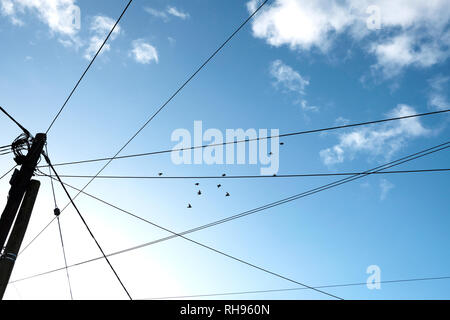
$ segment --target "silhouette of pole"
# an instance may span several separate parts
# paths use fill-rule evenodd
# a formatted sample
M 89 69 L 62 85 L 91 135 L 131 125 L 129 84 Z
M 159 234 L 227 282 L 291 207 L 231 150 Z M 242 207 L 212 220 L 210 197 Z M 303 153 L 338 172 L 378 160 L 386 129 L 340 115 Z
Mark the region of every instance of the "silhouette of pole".
M 40 182 L 36 180 L 31 180 L 28 188 L 26 192 L 16 219 L 14 226 L 3 254 L 0 259 L 0 299 L 2 299 L 7 287 L 18 254 L 27 229 L 40 186 Z
M 17 163 L 21 165 L 20 170 L 15 170 L 10 181 L 11 186 L 5 208 L 0 218 L 0 299 L 2 299 L 5 291 L 21 244 L 27 228 L 37 194 L 40 186 L 39 182 L 31 180 L 43 150 L 46 140 L 46 134 L 39 133 L 32 140 L 31 146 L 26 156 Z M 5 243 L 8 238 L 8 243 L 5 249 Z M 27 135 L 27 139 L 31 136 Z
M 8 196 L 7 204 L 0 218 L 0 250 L 4 248 L 6 240 L 10 231 L 18 210 L 23 197 L 29 185 L 35 170 L 44 146 L 46 142 L 46 135 L 41 133 L 36 135 L 29 151 L 22 165 L 20 170 L 15 170 L 10 182 L 11 186 Z

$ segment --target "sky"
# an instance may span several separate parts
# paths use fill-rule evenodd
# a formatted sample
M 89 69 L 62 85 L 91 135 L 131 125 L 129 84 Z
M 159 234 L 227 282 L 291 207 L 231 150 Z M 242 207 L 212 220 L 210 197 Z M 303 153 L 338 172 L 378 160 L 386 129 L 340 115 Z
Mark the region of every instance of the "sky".
M 228 130 L 287 133 L 448 109 L 450 96 L 450 8 L 445 0 L 358 0 L 330 1 L 270 0 L 264 7 L 123 150 L 121 155 L 172 149 L 181 143 L 200 146 L 225 137 Z M 449 242 L 448 172 L 374 175 L 188 235 L 191 239 L 311 287 L 366 282 L 374 265 L 381 281 L 450 276 Z M 48 134 L 48 151 L 53 163 L 111 157 L 256 8 L 262 1 L 170 0 L 135 0 Z M 126 0 L 0 0 L 0 104 L 33 134 L 45 131 L 125 6 Z M 226 150 L 219 148 L 209 156 L 177 164 L 172 153 L 113 161 L 101 175 L 182 176 L 262 175 L 268 164 L 261 155 L 272 151 L 273 174 L 360 172 L 447 141 L 450 131 L 447 113 L 380 124 L 283 138 L 279 143 L 258 145 L 258 152 L 247 147 L 242 163 L 233 157 L 226 159 Z M 218 179 L 95 179 L 85 191 L 177 233 L 246 211 L 333 182 L 340 177 L 309 177 L 305 178 Z M 220 255 L 179 237 L 110 257 L 111 262 L 133 298 L 142 299 L 294 288 L 302 287 Z M 106 254 L 116 252 L 171 235 L 82 194 L 74 200 Z M 450 299 L 450 279 L 418 282 L 382 283 L 379 289 L 369 289 L 366 285 L 325 289 L 330 293 L 346 299 Z M 104 259 L 68 268 L 74 299 L 128 299 Z M 65 266 L 57 225 L 55 221 L 18 258 L 11 280 L 16 280 Z M 69 205 L 60 218 L 68 265 L 99 257 L 100 253 L 74 209 Z M 5 294 L 6 299 L 70 299 L 65 270 L 11 284 Z M 24 246 L 53 218 L 53 199 L 49 177 L 35 177 L 42 184 L 24 242 Z M 226 299 L 330 299 L 327 295 L 308 290 L 221 296 Z M 448 149 L 394 168 L 399 170 L 447 168 L 450 160 Z M 95 175 L 105 162 L 55 167 L 60 175 Z M 21 132 L 9 119 L 0 115 L 1 145 L 10 144 Z M 0 208 L 6 204 L 9 175 L 0 181 Z M 57 204 L 62 210 L 69 202 L 60 185 L 55 185 Z M 1 174 L 15 165 L 11 155 L 0 156 Z M 65 177 L 63 181 L 81 189 L 90 180 Z M 197 134 L 199 120 L 203 129 Z

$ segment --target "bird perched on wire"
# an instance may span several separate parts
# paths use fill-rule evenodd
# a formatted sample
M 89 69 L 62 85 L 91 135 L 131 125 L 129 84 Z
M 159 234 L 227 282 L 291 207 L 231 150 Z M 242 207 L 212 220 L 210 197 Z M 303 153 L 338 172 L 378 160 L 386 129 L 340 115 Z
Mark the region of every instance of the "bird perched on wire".
M 227 191 L 225 196 L 228 197 L 230 196 L 230 193 L 228 192 Z
M 199 183 L 195 183 L 196 186 L 199 186 Z
M 222 173 L 222 177 L 225 177 L 226 176 L 225 172 L 223 175 Z
M 163 174 L 161 171 L 159 174 L 158 172 L 158 176 L 162 176 Z

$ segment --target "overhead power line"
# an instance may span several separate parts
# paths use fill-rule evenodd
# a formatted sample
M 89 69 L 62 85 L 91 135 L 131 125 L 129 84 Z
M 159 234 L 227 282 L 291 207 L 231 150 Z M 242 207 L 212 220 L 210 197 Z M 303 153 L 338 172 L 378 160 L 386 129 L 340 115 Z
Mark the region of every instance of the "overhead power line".
M 112 158 L 106 159 L 109 161 L 97 172 L 96 176 L 97 175 L 101 174 L 104 170 L 126 147 L 156 116 L 159 112 L 163 110 L 167 105 L 201 70 L 205 67 L 230 40 L 239 32 L 268 1 L 269 0 L 265 0 L 227 39 L 221 44 L 198 69 L 177 89 L 149 119 L 144 124 L 119 150 Z M 83 191 L 91 184 L 95 177 L 93 177 L 72 199 L 76 199 L 82 191 Z M 31 241 L 34 242 L 39 235 L 43 233 L 45 230 L 53 221 L 50 221 L 48 225 L 35 236 Z M 61 211 L 61 213 L 67 208 L 70 203 L 68 203 Z M 27 248 L 31 243 L 30 243 L 25 247 Z M 61 109 L 59 113 L 62 111 Z
M 183 151 L 190 150 L 227 145 L 229 144 L 246 143 L 254 141 L 265 140 L 276 138 L 280 138 L 301 135 L 348 128 L 380 123 L 401 120 L 418 117 L 440 114 L 449 112 L 450 109 L 430 112 L 398 117 L 363 122 L 338 126 L 335 126 L 304 131 L 300 131 L 265 137 L 261 137 L 227 142 L 196 146 L 184 148 L 179 148 L 143 153 L 134 154 L 119 156 L 92 159 L 59 163 L 52 164 L 55 166 L 63 166 L 81 164 L 95 162 L 100 162 L 139 157 Z
M 51 221 L 42 229 L 41 230 L 36 236 L 34 236 L 32 240 L 25 245 L 23 249 L 19 252 L 18 257 L 28 248 L 34 243 L 37 238 L 46 230 L 47 230 L 50 225 L 56 220 L 56 217 L 53 217 Z
M 316 177 L 341 176 L 361 175 L 367 173 L 361 172 L 346 172 L 344 173 L 322 173 L 300 174 L 260 175 L 252 175 L 220 176 L 131 176 L 111 175 L 97 176 L 97 179 L 121 179 L 164 179 L 174 180 L 181 179 L 256 179 L 265 178 L 269 179 L 282 178 Z M 450 168 L 438 168 L 436 169 L 426 169 L 404 170 L 374 172 L 370 174 L 394 174 L 417 173 L 423 173 L 446 172 L 450 171 Z M 61 178 L 91 178 L 94 176 L 86 175 L 60 175 Z M 38 176 L 46 176 L 55 177 L 54 175 L 38 174 Z
M 268 293 L 285 292 L 305 290 L 310 290 L 307 288 L 302 287 L 300 288 L 292 288 L 276 289 L 262 290 L 248 291 L 230 292 L 214 293 L 204 294 L 177 296 L 172 296 L 152 298 L 148 298 L 143 300 L 158 300 L 181 299 L 190 299 L 197 298 L 214 297 L 223 296 L 238 295 L 257 294 Z M 419 282 L 426 281 L 449 280 L 450 276 L 443 276 L 439 277 L 432 277 L 414 278 L 406 279 L 390 280 L 376 281 L 372 284 L 385 284 L 402 283 Z M 335 288 L 357 286 L 363 286 L 367 285 L 367 282 L 359 282 L 355 283 L 338 284 L 328 285 L 314 286 L 314 288 L 324 289 L 327 288 Z
M 73 300 L 73 297 L 71 284 L 70 277 L 69 275 L 67 262 L 65 248 L 63 238 L 60 221 L 59 216 L 57 218 L 59 234 L 62 247 L 62 250 L 64 259 L 66 275 L 68 283 L 69 292 L 70 294 L 71 300 Z
M 0 177 L 0 181 L 1 180 L 5 177 L 17 167 L 17 165 L 14 165 L 13 167 Z
M 12 145 L 10 145 L 6 146 L 0 147 L 0 155 L 5 155 L 11 153 L 12 153 L 12 148 L 11 150 Z
M 122 287 L 126 293 L 130 300 L 132 300 L 132 298 L 124 284 L 107 257 L 99 243 L 89 227 L 87 223 L 74 202 L 70 194 L 67 190 L 64 184 L 53 167 L 50 160 L 46 154 L 44 154 L 44 157 L 57 179 L 61 185 L 70 201 L 70 202 L 78 214 L 83 223 L 99 249 L 103 256 L 106 261 L 116 277 Z M 67 271 L 67 266 L 66 264 L 65 268 Z M 59 223 L 59 218 L 58 221 Z
M 68 287 L 71 299 L 73 301 L 73 297 L 71 284 L 70 277 L 67 265 L 66 253 L 63 238 L 59 215 L 59 209 L 57 203 L 53 179 L 50 179 L 51 186 L 54 203 L 55 209 L 54 208 L 54 213 L 56 217 L 57 220 L 60 239 L 65 266 L 66 276 L 68 283 Z M 47 142 L 45 145 L 45 151 L 48 157 L 49 154 L 48 151 Z M 52 170 L 49 165 L 49 172 L 50 176 L 52 174 Z
M 207 224 L 178 233 L 169 230 L 117 206 L 83 191 L 82 193 L 115 209 L 165 231 L 172 233 L 173 235 L 162 238 L 136 246 L 111 253 L 107 255 L 109 257 L 118 255 L 153 245 L 179 237 L 187 238 L 183 236 L 196 232 L 234 220 L 292 201 L 338 186 L 369 175 L 373 174 L 374 171 L 380 171 L 432 154 L 446 149 L 450 147 L 450 142 L 446 142 L 436 146 L 417 152 L 366 171 L 363 175 L 357 175 L 332 182 L 317 188 L 312 189 L 278 201 L 262 206 Z M 62 270 L 58 268 L 24 278 L 13 281 L 11 283 L 19 282 L 53 273 Z M 97 257 L 70 265 L 69 268 L 93 262 L 101 259 L 104 257 Z M 68 184 L 64 183 L 67 186 L 77 191 L 81 190 Z
M 130 0 L 127 4 L 119 17 L 111 29 L 107 36 L 86 68 L 79 79 L 76 83 L 74 87 L 57 113 L 50 124 L 46 132 L 47 135 L 48 133 L 64 109 L 79 85 L 90 68 L 105 45 L 108 40 L 125 13 L 126 12 L 133 1 L 134 0 Z
M 186 237 L 182 235 L 180 235 L 173 231 L 158 225 L 151 222 L 150 221 L 129 213 L 134 217 L 140 220 L 150 224 L 174 235 L 182 238 L 190 242 L 214 252 L 238 262 L 282 279 L 311 289 L 315 291 L 328 296 L 336 299 L 343 300 L 342 298 L 324 291 L 317 289 L 315 289 L 301 282 L 292 279 L 272 271 L 231 255 L 207 245 Z M 54 169 L 51 165 L 50 160 L 48 162 L 55 174 L 57 179 L 62 185 L 66 193 L 68 193 L 65 187 L 66 184 L 59 177 Z M 100 246 L 99 247 L 104 257 L 109 263 L 109 261 Z M 74 208 L 78 211 L 76 207 Z
M 186 81 L 164 102 L 156 112 L 151 115 L 148 119 L 131 137 L 107 163 L 93 176 L 81 190 L 83 191 L 95 180 L 96 176 L 100 175 L 113 160 L 126 148 L 155 117 L 169 104 L 198 73 L 216 56 L 219 52 L 254 16 L 269 0 L 265 0 L 234 32 L 220 45 Z M 72 198 L 75 199 L 78 197 L 81 192 L 79 192 Z M 62 212 L 68 207 L 70 203 L 69 203 L 60 211 Z
M 25 133 L 28 137 L 30 137 L 32 136 L 27 129 L 26 129 L 15 119 L 2 107 L 0 105 L 0 111 L 1 111 L 12 121 Z

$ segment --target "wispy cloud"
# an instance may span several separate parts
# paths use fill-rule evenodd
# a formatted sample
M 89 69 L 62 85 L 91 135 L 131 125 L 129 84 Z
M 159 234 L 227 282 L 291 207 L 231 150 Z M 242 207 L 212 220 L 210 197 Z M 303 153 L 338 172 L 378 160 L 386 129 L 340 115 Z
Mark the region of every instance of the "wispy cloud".
M 104 40 L 116 22 L 113 19 L 106 16 L 101 16 L 99 15 L 94 17 L 89 28 L 91 36 L 89 40 L 89 44 L 85 51 L 84 57 L 89 60 L 92 58 L 101 46 Z M 121 28 L 118 24 L 114 31 L 111 35 L 110 40 L 114 40 L 121 32 Z M 110 50 L 110 44 L 106 43 L 103 47 L 100 53 L 101 54 Z
M 25 24 L 25 16 L 27 13 L 32 14 L 37 16 L 39 20 L 46 24 L 49 28 L 52 34 L 56 34 L 65 37 L 66 41 L 70 41 L 74 44 L 79 44 L 79 40 L 76 36 L 80 28 L 79 24 L 74 23 L 74 17 L 80 9 L 75 4 L 77 0 L 0 0 L 0 11 L 3 16 L 8 16 L 11 22 L 15 25 L 21 26 Z
M 367 0 L 344 0 L 340 1 L 324 0 L 309 1 L 295 0 L 276 0 L 252 20 L 252 30 L 255 37 L 263 39 L 269 44 L 276 47 L 285 45 L 296 51 L 306 51 L 316 49 L 323 53 L 328 53 L 340 35 L 346 35 L 359 42 L 369 38 L 374 32 L 368 29 L 366 24 L 368 19 L 367 8 L 374 4 L 380 9 L 381 27 L 384 31 L 382 36 L 377 39 L 370 38 L 371 44 L 362 43 L 362 47 L 376 58 L 376 62 L 373 66 L 372 71 L 379 71 L 387 78 L 396 76 L 406 68 L 411 66 L 422 67 L 428 67 L 444 61 L 450 57 L 450 7 L 447 0 L 424 1 L 420 0 L 379 0 L 375 2 Z M 262 0 L 250 0 L 247 4 L 249 11 L 253 11 Z
M 382 201 L 386 199 L 388 194 L 395 186 L 394 184 L 393 184 L 389 181 L 385 179 L 381 179 L 379 184 L 381 191 L 380 196 L 380 200 Z
M 278 87 L 287 92 L 292 92 L 298 95 L 298 102 L 303 110 L 312 110 L 316 111 L 317 107 L 308 105 L 307 101 L 303 98 L 305 94 L 305 89 L 309 84 L 309 80 L 306 79 L 291 67 L 287 65 L 280 60 L 275 60 L 270 67 L 270 72 L 271 76 L 275 79 L 274 85 Z
M 172 37 L 168 36 L 170 37 L 167 38 L 170 44 L 170 45 L 174 46 L 176 43 L 176 39 Z
M 132 49 L 130 53 L 136 62 L 143 64 L 148 64 L 153 61 L 158 64 L 158 54 L 156 48 L 142 39 L 137 39 L 139 40 L 134 40 L 132 43 Z
M 183 12 L 174 7 L 170 6 L 167 8 L 167 12 L 171 15 L 179 18 L 184 20 L 190 17 L 189 13 Z
M 410 139 L 429 135 L 431 131 L 423 126 L 418 118 L 409 118 L 382 125 L 378 125 L 375 127 L 365 127 L 358 129 L 339 135 L 339 143 L 333 146 L 320 151 L 320 156 L 324 164 L 329 166 L 344 162 L 347 159 L 352 159 L 358 154 L 365 154 L 373 157 L 377 157 L 381 156 L 386 159 L 390 159 L 394 154 L 407 144 Z M 415 114 L 415 110 L 411 107 L 406 105 L 399 105 L 387 114 L 391 117 L 400 117 Z
M 173 6 L 166 6 L 168 7 L 164 10 L 159 10 L 149 7 L 145 7 L 144 10 L 148 13 L 154 17 L 159 18 L 166 22 L 170 21 L 170 17 L 175 17 L 184 20 L 188 19 L 190 16 L 190 14 L 179 9 Z
M 169 15 L 168 17 L 168 13 L 165 11 L 156 10 L 156 9 L 149 7 L 145 7 L 144 9 L 146 12 L 154 17 L 163 19 L 164 21 L 168 21 Z
M 449 92 L 449 87 L 450 77 L 446 76 L 439 75 L 429 80 L 429 84 L 431 89 L 428 98 L 428 104 L 432 107 L 441 110 L 448 109 L 450 106 L 450 102 L 447 95 L 450 91 Z

